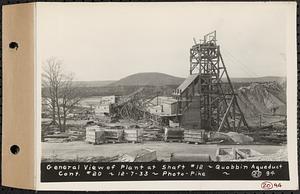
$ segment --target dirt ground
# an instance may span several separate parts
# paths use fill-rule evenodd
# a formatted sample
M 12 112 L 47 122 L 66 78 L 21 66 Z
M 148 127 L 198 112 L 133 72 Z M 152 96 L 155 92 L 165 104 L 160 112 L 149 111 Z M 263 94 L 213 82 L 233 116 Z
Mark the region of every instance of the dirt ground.
M 190 153 L 209 154 L 214 161 L 215 159 L 215 155 L 218 147 L 229 147 L 250 148 L 255 150 L 263 154 L 273 154 L 286 147 L 285 146 L 263 145 L 216 145 L 206 144 L 198 145 L 192 144 L 180 143 L 150 142 L 138 143 L 134 144 L 130 143 L 108 144 L 96 145 L 89 144 L 85 142 L 79 141 L 74 142 L 58 143 L 52 143 L 42 142 L 42 158 L 75 159 L 81 157 L 99 157 L 97 156 L 110 157 L 120 155 L 143 148 L 147 148 L 151 149 L 156 150 L 158 160 L 170 161 L 170 153 Z

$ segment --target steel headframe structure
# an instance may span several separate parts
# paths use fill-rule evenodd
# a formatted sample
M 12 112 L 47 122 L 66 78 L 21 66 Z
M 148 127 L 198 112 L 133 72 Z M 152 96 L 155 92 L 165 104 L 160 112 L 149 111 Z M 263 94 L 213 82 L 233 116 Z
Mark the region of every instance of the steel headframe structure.
M 220 47 L 217 43 L 216 36 L 216 30 L 204 36 L 204 39 L 198 42 L 194 39 L 194 44 L 190 50 L 190 75 L 198 74 L 199 79 L 197 87 L 200 103 L 200 110 L 201 128 L 220 131 L 224 129 L 238 131 L 243 124 L 248 129 L 248 125 L 237 101 L 237 98 L 232 84 L 227 71 L 220 51 Z

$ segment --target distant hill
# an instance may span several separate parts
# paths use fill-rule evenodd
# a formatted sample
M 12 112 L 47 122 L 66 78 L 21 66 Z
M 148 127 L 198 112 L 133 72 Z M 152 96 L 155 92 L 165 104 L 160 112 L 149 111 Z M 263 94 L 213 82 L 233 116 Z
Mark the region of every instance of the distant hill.
M 150 72 L 152 73 L 139 73 L 128 76 L 117 81 L 112 80 L 100 81 L 74 81 L 74 86 L 77 87 L 104 87 L 127 86 L 157 86 L 176 85 L 180 85 L 185 79 L 186 78 L 177 77 L 162 73 Z M 230 78 L 232 83 L 238 83 L 243 84 L 241 83 L 263 82 L 271 82 L 275 81 L 279 83 L 285 83 L 286 79 L 285 77 L 267 76 L 265 77 L 257 77 L 253 78 L 245 77 L 238 78 L 234 77 L 235 78 Z M 222 79 L 226 82 L 228 80 L 224 79 Z
M 157 86 L 176 85 L 180 85 L 184 80 L 184 78 L 177 77 L 162 73 L 152 72 L 148 73 L 139 73 L 128 76 L 117 81 L 109 85 L 112 86 Z
M 248 78 L 250 77 L 242 78 L 244 77 L 238 78 L 230 78 L 231 82 L 241 82 L 239 83 L 246 82 L 271 82 L 275 81 L 279 83 L 283 82 L 287 79 L 285 77 L 273 76 L 266 76 L 264 77 L 260 77 Z M 226 81 L 225 79 L 224 81 Z
M 74 81 L 73 84 L 75 87 L 102 87 L 107 86 L 112 83 L 116 81 L 111 80 L 107 80 L 105 81 Z

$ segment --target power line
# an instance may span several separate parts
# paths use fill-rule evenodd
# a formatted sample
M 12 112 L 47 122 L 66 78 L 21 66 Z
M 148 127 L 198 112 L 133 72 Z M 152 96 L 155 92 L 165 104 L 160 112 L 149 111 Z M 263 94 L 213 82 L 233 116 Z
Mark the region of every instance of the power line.
M 250 73 L 256 77 L 258 77 L 258 75 L 252 71 L 239 59 L 232 55 L 230 51 L 229 51 L 223 47 L 224 52 L 228 54 L 228 56 L 232 58 L 232 60 L 233 60 L 240 66 L 245 68 L 246 69 L 248 73 Z
M 229 58 L 230 59 L 237 65 L 241 68 L 242 68 L 250 75 L 251 73 L 251 76 L 258 77 L 258 75 L 252 71 L 245 65 L 244 64 L 244 63 L 239 60 L 235 57 L 228 51 L 224 49 L 224 53 L 228 53 L 227 54 Z
M 231 59 L 229 55 L 228 56 L 225 52 L 223 53 L 226 58 L 225 59 L 229 60 L 226 62 L 236 66 L 242 70 L 246 75 L 251 77 L 252 76 L 254 75 L 252 74 L 243 66 L 238 64 L 232 59 Z

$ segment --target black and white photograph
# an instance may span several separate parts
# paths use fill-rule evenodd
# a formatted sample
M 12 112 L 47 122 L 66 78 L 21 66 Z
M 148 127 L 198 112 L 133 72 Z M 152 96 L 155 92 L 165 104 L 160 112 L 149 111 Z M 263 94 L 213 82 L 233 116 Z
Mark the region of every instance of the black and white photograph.
M 245 13 L 240 16 L 249 19 L 249 23 L 231 16 L 206 18 L 202 10 L 190 10 L 183 15 L 165 15 L 159 7 L 154 7 L 138 15 L 144 19 L 135 17 L 137 13 L 115 13 L 109 15 L 115 17 L 108 21 L 102 17 L 103 13 L 92 7 L 87 10 L 91 11 L 85 17 L 94 17 L 95 21 L 84 24 L 74 18 L 64 17 L 64 12 L 57 12 L 45 26 L 53 30 L 42 34 L 45 42 L 40 64 L 43 64 L 42 84 L 42 131 L 43 161 L 79 161 L 98 162 L 121 161 L 131 162 L 170 161 L 212 161 L 252 160 L 287 161 L 286 136 L 286 57 L 284 19 L 277 15 L 280 10 L 274 10 L 272 14 L 267 13 L 257 21 L 255 16 Z M 75 15 L 82 15 L 69 9 Z
M 287 23 L 289 6 L 280 3 L 269 5 L 258 3 L 251 6 L 241 3 L 126 3 L 68 4 L 61 6 L 54 3 L 39 7 L 37 25 L 37 63 L 40 68 L 41 102 L 41 162 L 49 164 L 70 163 L 88 163 L 92 164 L 111 163 L 155 163 L 167 165 L 178 162 L 226 162 L 230 164 L 236 162 L 289 162 L 288 131 L 297 129 L 287 127 L 288 119 L 287 93 L 288 81 L 287 76 L 289 56 L 288 40 L 289 32 Z M 252 171 L 252 178 L 259 178 L 261 174 Z M 270 171 L 266 176 L 274 176 Z M 49 165 L 49 169 L 56 167 Z

